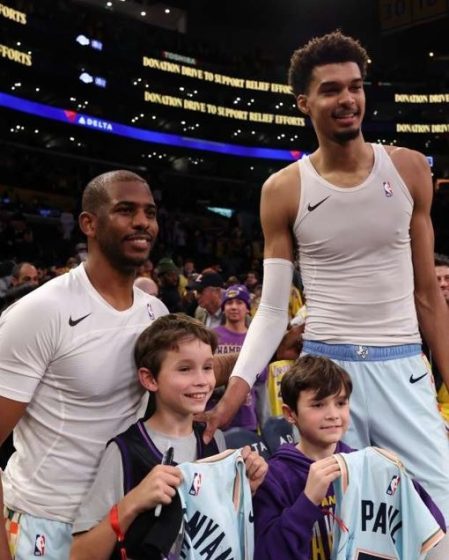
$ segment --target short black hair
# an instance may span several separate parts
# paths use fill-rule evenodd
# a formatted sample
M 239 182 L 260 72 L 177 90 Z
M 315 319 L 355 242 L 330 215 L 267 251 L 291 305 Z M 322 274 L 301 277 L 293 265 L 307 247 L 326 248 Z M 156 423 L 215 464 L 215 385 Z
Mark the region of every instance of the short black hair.
M 448 266 L 449 268 L 449 257 L 443 254 L 439 253 L 434 253 L 434 266 Z
M 367 65 L 369 58 L 367 53 L 358 40 L 343 34 L 339 29 L 323 36 L 313 38 L 304 46 L 293 52 L 288 73 L 288 82 L 295 97 L 306 92 L 310 84 L 312 73 L 315 67 L 327 64 L 350 62 L 355 62 L 359 67 L 362 77 L 365 78 L 366 74 Z
M 337 395 L 342 389 L 348 399 L 352 391 L 352 382 L 350 376 L 344 369 L 328 358 L 308 355 L 306 355 L 297 359 L 293 366 L 284 375 L 281 382 L 281 394 L 283 402 L 290 407 L 291 410 L 296 411 L 298 401 L 301 391 L 308 390 L 312 390 L 316 391 L 316 400 L 320 400 L 332 395 Z
M 117 182 L 124 182 L 139 181 L 145 184 L 149 187 L 147 181 L 137 174 L 127 170 L 118 170 L 104 173 L 92 179 L 85 188 L 82 197 L 82 210 L 91 213 L 96 213 L 100 207 L 109 201 L 108 186 Z

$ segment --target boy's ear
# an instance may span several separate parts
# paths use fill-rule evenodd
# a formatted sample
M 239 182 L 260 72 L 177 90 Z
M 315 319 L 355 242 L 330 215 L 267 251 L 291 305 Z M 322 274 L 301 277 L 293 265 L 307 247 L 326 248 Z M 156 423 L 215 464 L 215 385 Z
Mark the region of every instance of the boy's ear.
M 294 425 L 297 425 L 297 417 L 296 412 L 291 409 L 288 405 L 284 404 L 282 404 L 282 410 L 284 418 L 290 423 Z
M 158 389 L 158 384 L 156 379 L 151 371 L 148 368 L 142 367 L 138 369 L 138 374 L 140 382 L 145 389 L 149 391 L 156 392 Z

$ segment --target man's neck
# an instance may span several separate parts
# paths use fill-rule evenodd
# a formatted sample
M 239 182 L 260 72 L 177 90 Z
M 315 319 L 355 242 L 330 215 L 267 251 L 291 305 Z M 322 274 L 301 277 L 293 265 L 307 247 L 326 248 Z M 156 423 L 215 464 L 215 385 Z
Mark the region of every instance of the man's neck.
M 135 273 L 131 269 L 129 272 L 119 271 L 103 258 L 99 259 L 89 255 L 84 265 L 86 273 L 94 289 L 112 306 L 119 311 L 125 310 L 131 307 L 133 303 L 133 284 Z
M 365 142 L 361 134 L 359 137 L 343 144 L 326 140 L 320 143 L 318 150 L 312 154 L 311 160 L 317 170 L 320 174 L 340 169 L 343 171 L 352 172 L 365 166 L 367 161 L 372 159 L 373 153 L 370 144 Z

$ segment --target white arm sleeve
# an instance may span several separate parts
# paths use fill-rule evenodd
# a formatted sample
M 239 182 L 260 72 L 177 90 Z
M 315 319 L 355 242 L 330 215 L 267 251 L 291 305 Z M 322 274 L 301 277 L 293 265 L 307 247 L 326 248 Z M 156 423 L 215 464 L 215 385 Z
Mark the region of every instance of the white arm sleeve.
M 252 387 L 259 372 L 265 368 L 279 344 L 285 332 L 288 322 L 288 303 L 290 294 L 294 268 L 292 262 L 286 259 L 276 258 L 269 258 L 264 260 L 264 277 L 260 304 L 250 326 L 231 376 L 237 376 L 242 378 Z

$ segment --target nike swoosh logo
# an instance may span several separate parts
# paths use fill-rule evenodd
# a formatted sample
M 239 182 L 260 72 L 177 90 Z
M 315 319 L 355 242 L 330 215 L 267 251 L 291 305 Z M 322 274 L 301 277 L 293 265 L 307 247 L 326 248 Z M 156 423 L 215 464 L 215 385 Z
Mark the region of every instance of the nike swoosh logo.
M 417 382 L 426 376 L 427 376 L 427 372 L 422 375 L 416 378 L 411 375 L 409 379 L 409 382 L 412 383 L 412 384 Z
M 312 212 L 314 210 L 317 208 L 327 200 L 330 196 L 331 195 L 329 195 L 314 205 L 313 205 L 309 203 L 308 206 L 308 211 Z
M 75 326 L 89 316 L 92 313 L 88 313 L 88 314 L 77 319 L 72 319 L 70 316 L 69 321 L 69 326 L 73 327 Z

